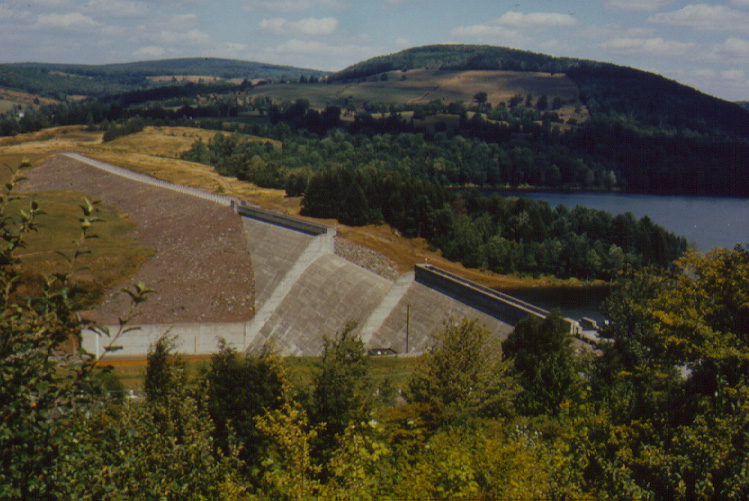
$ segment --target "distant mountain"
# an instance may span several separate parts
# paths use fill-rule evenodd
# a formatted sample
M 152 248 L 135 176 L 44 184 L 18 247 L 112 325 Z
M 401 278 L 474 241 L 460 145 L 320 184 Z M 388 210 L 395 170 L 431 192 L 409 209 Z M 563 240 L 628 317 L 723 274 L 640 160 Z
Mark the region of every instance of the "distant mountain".
M 330 81 L 360 80 L 378 74 L 396 70 L 405 71 L 419 68 L 438 69 L 454 71 L 467 70 L 495 70 L 564 73 L 576 83 L 580 90 L 579 100 L 587 106 L 592 115 L 618 115 L 624 121 L 643 129 L 673 130 L 683 132 L 692 131 L 708 135 L 728 135 L 749 138 L 749 112 L 745 107 L 707 95 L 687 86 L 655 74 L 627 67 L 587 60 L 552 56 L 502 47 L 479 45 L 433 45 L 408 49 L 397 53 L 373 58 L 353 65 L 329 76 Z
M 95 65 L 40 63 L 20 63 L 0 64 L 0 87 L 14 89 L 50 97 L 59 98 L 69 95 L 98 96 L 128 91 L 156 86 L 167 82 L 156 82 L 153 77 L 199 76 L 223 79 L 245 79 L 249 80 L 264 79 L 296 78 L 313 76 L 318 78 L 328 73 L 322 71 L 255 62 L 212 58 L 182 58 L 117 64 Z

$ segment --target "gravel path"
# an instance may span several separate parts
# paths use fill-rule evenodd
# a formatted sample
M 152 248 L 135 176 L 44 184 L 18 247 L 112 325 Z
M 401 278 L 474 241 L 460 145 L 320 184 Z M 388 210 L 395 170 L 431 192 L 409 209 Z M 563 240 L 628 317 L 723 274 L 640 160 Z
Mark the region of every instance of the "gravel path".
M 373 250 L 353 243 L 337 237 L 335 241 L 335 254 L 357 265 L 373 272 L 382 277 L 392 281 L 398 280 L 399 274 L 394 265 L 386 256 Z
M 182 193 L 140 183 L 111 174 L 64 156 L 55 156 L 25 173 L 27 180 L 19 187 L 20 191 L 67 190 L 80 192 L 114 207 L 126 214 L 136 228 L 133 237 L 156 250 L 155 255 L 143 264 L 135 277 L 120 284 L 105 294 L 98 307 L 88 315 L 102 324 L 116 323 L 127 312 L 131 302 L 118 290 L 127 285 L 141 280 L 156 291 L 147 302 L 139 306 L 133 319 L 134 323 L 236 322 L 250 320 L 254 314 L 254 285 L 252 265 L 240 217 L 226 207 Z

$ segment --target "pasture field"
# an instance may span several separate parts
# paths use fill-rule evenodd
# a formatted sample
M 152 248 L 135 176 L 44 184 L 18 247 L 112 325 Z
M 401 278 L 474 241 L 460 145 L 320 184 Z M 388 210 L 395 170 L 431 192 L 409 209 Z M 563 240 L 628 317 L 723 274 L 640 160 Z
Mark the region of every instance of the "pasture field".
M 46 105 L 53 105 L 58 103 L 58 101 L 44 97 L 40 97 L 35 95 L 20 91 L 3 88 L 0 88 L 0 102 L 6 103 L 9 107 L 15 104 L 18 105 L 27 106 L 43 104 Z M 4 112 L 8 110 L 0 108 L 0 112 Z

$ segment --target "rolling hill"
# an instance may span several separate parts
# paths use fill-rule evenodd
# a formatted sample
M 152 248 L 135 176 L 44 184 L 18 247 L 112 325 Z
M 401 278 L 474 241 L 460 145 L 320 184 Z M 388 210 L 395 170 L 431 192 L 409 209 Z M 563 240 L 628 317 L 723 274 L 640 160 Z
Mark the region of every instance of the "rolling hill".
M 736 135 L 749 139 L 749 111 L 738 104 L 719 99 L 659 75 L 632 68 L 607 63 L 571 58 L 563 58 L 502 47 L 467 45 L 432 45 L 409 49 L 393 54 L 375 57 L 351 66 L 329 76 L 329 80 L 339 82 L 364 81 L 374 76 L 393 71 L 408 73 L 412 70 L 424 68 L 447 71 L 515 71 L 547 73 L 551 75 L 563 73 L 579 87 L 581 100 L 593 114 L 608 115 L 615 114 L 635 121 L 638 127 L 696 131 L 701 134 Z
M 243 80 L 298 78 L 303 75 L 318 77 L 326 75 L 323 71 L 255 62 L 212 58 L 182 58 L 117 64 L 97 65 L 41 63 L 22 63 L 0 64 L 0 87 L 19 90 L 43 96 L 60 99 L 71 95 L 93 97 L 130 91 L 173 82 L 172 77 L 202 77 L 209 81 L 238 79 Z

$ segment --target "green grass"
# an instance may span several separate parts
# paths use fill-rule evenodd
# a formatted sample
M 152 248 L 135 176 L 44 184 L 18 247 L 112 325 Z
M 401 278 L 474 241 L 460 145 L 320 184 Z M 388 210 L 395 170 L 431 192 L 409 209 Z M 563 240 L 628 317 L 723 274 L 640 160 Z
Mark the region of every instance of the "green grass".
M 369 377 L 372 381 L 372 388 L 377 387 L 385 379 L 389 379 L 392 387 L 398 389 L 405 388 L 415 370 L 417 358 L 389 356 L 385 357 L 369 357 Z M 290 383 L 299 390 L 311 388 L 314 383 L 314 377 L 317 372 L 321 357 L 285 357 L 283 360 Z M 136 364 L 113 364 L 114 372 L 126 389 L 142 390 L 146 372 L 146 363 Z M 203 369 L 209 365 L 209 361 L 189 361 L 185 362 L 188 381 L 195 381 Z M 104 361 L 103 366 L 108 365 Z
M 83 241 L 79 219 L 83 215 L 80 207 L 85 197 L 78 193 L 62 191 L 50 191 L 25 194 L 23 199 L 12 200 L 8 208 L 8 215 L 14 217 L 21 210 L 28 210 L 31 200 L 35 200 L 43 212 L 36 220 L 39 231 L 30 233 L 24 238 L 26 245 L 18 254 L 22 261 L 22 270 L 27 277 L 70 271 L 70 265 L 60 253 L 71 259 L 77 249 L 87 251 L 76 260 L 73 270 L 75 279 L 95 297 L 109 286 L 135 274 L 140 264 L 152 254 L 153 250 L 145 246 L 129 235 L 135 227 L 111 206 L 100 205 L 96 216 L 103 220 L 95 223 L 88 234 L 95 237 Z

